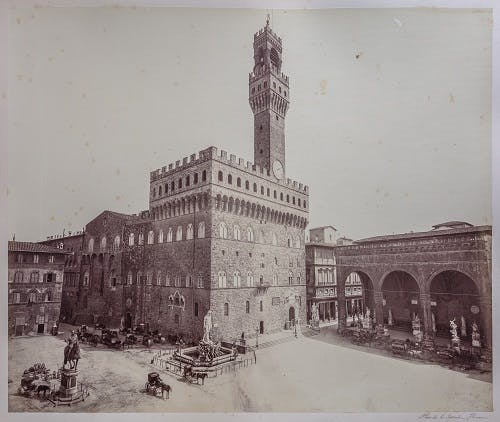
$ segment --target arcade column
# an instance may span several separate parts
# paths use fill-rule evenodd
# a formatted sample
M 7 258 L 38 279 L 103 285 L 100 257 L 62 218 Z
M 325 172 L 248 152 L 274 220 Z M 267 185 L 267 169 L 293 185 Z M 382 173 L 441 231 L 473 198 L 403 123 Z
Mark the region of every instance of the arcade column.
M 426 292 L 427 293 L 420 293 L 419 297 L 420 307 L 421 314 L 423 319 L 424 333 L 429 336 L 434 337 L 434 333 L 432 328 L 431 303 L 431 297 L 430 293 Z
M 346 328 L 347 324 L 346 306 L 345 289 L 345 283 L 342 282 L 337 285 L 337 295 L 338 317 L 338 331 L 341 332 Z
M 485 347 L 491 350 L 492 348 L 492 307 L 491 300 L 483 296 L 480 298 L 479 305 L 481 318 L 479 320 L 481 325 L 479 329 L 481 334 L 484 339 L 484 347 Z
M 383 295 L 382 291 L 376 290 L 374 292 L 375 311 L 376 323 L 378 324 L 382 324 L 383 326 Z

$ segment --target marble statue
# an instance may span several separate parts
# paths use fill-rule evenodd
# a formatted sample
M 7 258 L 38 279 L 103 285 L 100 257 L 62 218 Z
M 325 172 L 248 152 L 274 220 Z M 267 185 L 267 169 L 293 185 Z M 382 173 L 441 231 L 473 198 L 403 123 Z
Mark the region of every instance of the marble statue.
M 210 337 L 210 332 L 213 327 L 212 315 L 212 311 L 208 309 L 207 313 L 204 318 L 203 322 L 204 332 L 202 341 L 209 343 L 211 342 Z
M 437 330 L 436 329 L 436 324 L 435 315 L 436 314 L 432 313 L 431 314 L 432 330 L 435 334 Z
M 460 340 L 457 333 L 457 327 L 458 327 L 455 321 L 455 317 L 454 319 L 450 321 L 450 331 L 452 339 L 452 343 L 459 344 Z
M 472 341 L 472 346 L 475 347 L 481 347 L 480 337 L 480 333 L 478 327 L 478 326 L 475 321 L 472 324 L 472 335 L 471 333 Z
M 388 313 L 388 325 L 391 326 L 393 325 L 393 319 L 392 310 L 393 309 L 389 308 Z

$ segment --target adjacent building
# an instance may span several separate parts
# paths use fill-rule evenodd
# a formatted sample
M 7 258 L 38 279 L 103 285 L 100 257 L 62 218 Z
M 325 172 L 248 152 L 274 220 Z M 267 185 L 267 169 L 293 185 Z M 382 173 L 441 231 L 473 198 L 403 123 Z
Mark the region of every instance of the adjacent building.
M 307 237 L 309 241 L 306 245 L 306 271 L 307 293 L 307 321 L 311 319 L 311 310 L 313 303 L 318 306 L 320 322 L 324 323 L 335 322 L 338 317 L 338 306 L 336 250 L 338 246 L 353 243 L 349 239 L 339 236 L 337 229 L 332 226 L 325 226 L 311 229 Z M 345 304 L 348 316 L 352 316 L 357 311 L 364 312 L 363 291 L 361 280 L 356 273 L 351 273 L 345 283 Z
M 55 322 L 59 320 L 65 258 L 67 253 L 61 249 L 35 243 L 28 242 L 8 241 L 8 334 L 17 336 L 36 333 L 41 334 L 48 332 Z

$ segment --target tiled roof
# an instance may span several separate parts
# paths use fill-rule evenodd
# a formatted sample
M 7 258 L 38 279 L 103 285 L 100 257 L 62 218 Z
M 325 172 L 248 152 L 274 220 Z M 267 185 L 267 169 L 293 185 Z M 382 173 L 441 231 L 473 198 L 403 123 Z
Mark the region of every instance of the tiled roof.
M 9 241 L 8 244 L 8 251 L 17 252 L 27 252 L 44 253 L 65 254 L 70 253 L 63 250 L 53 247 L 37 243 L 31 242 Z

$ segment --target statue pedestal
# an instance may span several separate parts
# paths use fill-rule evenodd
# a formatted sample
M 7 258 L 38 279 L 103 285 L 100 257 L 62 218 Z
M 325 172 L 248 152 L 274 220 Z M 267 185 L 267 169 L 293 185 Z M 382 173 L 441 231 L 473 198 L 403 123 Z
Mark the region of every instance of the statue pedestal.
M 77 370 L 71 369 L 63 369 L 61 372 L 61 382 L 59 390 L 59 397 L 64 398 L 73 398 L 78 393 L 77 382 L 77 377 L 79 373 Z
M 71 404 L 83 401 L 89 394 L 86 388 L 81 388 L 77 381 L 78 371 L 74 369 L 61 369 L 61 383 L 58 391 L 49 399 L 55 406 L 62 405 L 62 404 L 71 406 Z

